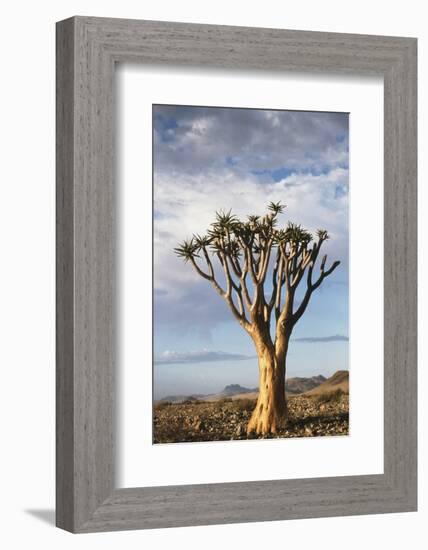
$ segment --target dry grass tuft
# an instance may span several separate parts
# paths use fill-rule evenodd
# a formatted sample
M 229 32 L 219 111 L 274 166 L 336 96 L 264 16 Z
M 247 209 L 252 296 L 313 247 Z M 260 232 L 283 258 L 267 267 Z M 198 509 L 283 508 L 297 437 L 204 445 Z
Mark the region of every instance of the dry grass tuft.
M 338 388 L 338 389 L 318 395 L 313 396 L 314 401 L 318 404 L 333 403 L 337 403 L 341 401 L 342 396 L 346 395 L 344 391 L 342 389 Z

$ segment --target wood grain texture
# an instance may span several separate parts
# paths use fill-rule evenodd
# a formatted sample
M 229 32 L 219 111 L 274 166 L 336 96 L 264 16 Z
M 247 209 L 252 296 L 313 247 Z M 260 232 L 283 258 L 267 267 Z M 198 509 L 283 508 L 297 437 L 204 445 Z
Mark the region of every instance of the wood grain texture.
M 74 412 L 74 352 L 73 348 L 74 320 L 73 307 L 74 285 L 73 275 L 74 257 L 73 229 L 74 223 L 74 187 L 73 183 L 74 175 L 74 56 L 74 23 L 58 25 L 56 48 L 57 63 L 56 84 L 57 103 L 56 114 L 56 295 L 56 472 L 56 521 L 58 526 L 72 531 L 74 524 L 74 439 L 73 434 Z
M 76 17 L 57 24 L 57 490 L 57 525 L 72 532 L 83 532 L 288 519 L 295 518 L 409 511 L 416 510 L 417 489 L 416 414 L 416 39 L 405 38 L 127 20 Z M 114 418 L 115 312 L 115 215 L 113 103 L 114 62 L 179 65 L 250 71 L 334 72 L 340 74 L 382 74 L 385 91 L 385 208 L 384 261 L 385 415 L 384 438 L 385 460 L 384 475 L 124 489 L 114 488 L 115 426 Z

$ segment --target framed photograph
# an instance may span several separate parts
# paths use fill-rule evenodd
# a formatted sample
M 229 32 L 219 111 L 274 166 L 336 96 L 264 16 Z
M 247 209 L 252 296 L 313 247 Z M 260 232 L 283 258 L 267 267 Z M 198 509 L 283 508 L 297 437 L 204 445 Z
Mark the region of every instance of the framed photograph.
M 329 516 L 413 511 L 417 508 L 416 359 L 416 39 L 81 17 L 57 23 L 57 526 L 73 532 L 85 532 L 277 520 Z
M 331 354 L 329 370 L 347 366 L 348 312 L 348 270 L 323 293 L 311 321 L 316 331 L 324 327 L 324 334 L 294 336 L 315 292 L 340 265 L 339 260 L 326 267 L 327 256 L 321 254 L 331 236 L 323 227 L 329 223 L 334 226 L 335 252 L 348 259 L 348 113 L 340 113 L 168 105 L 153 105 L 154 144 L 154 225 L 153 232 L 154 254 L 154 409 L 153 442 L 160 443 L 245 439 L 249 436 L 284 437 L 348 434 L 349 369 L 319 374 L 323 342 Z M 308 377 L 290 377 L 293 341 L 303 344 L 294 360 Z M 288 211 L 307 222 L 306 226 L 283 219 Z M 315 276 L 314 270 L 318 257 L 321 261 L 319 274 Z M 242 329 L 249 338 L 249 346 L 240 338 Z M 180 269 L 174 256 L 181 258 L 186 265 Z M 213 351 L 201 346 L 219 342 Z M 330 334 L 336 327 L 340 327 L 342 334 Z M 193 270 L 197 277 L 189 277 L 188 266 Z M 207 228 L 203 228 L 211 214 L 213 219 Z M 180 350 L 170 350 L 173 341 Z M 304 227 L 320 227 L 312 232 Z M 347 342 L 340 346 L 327 344 Z M 199 348 L 187 351 L 199 343 Z

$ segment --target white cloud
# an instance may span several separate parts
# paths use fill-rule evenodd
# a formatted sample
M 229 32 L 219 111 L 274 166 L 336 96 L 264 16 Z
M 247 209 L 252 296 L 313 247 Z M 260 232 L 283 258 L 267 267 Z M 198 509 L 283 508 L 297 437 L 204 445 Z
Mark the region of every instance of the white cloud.
M 329 231 L 331 238 L 325 245 L 326 252 L 330 249 L 338 259 L 344 260 L 347 253 L 348 226 L 347 213 L 348 194 L 336 198 L 336 185 L 347 183 L 347 171 L 339 168 L 326 175 L 293 175 L 276 183 L 259 183 L 256 178 L 239 179 L 228 173 L 191 176 L 180 176 L 157 175 L 155 179 L 154 194 L 154 206 L 158 216 L 155 223 L 155 280 L 156 288 L 170 292 L 173 288 L 176 298 L 187 291 L 186 287 L 199 279 L 190 266 L 185 264 L 173 254 L 173 249 L 177 243 L 197 233 L 204 233 L 212 222 L 216 210 L 231 208 L 236 215 L 245 219 L 248 214 L 264 214 L 268 201 L 281 201 L 287 205 L 284 215 L 280 217 L 280 223 L 286 224 L 288 220 L 301 224 L 312 232 L 321 227 Z
M 342 335 L 331 335 L 333 336 L 315 337 L 311 336 L 305 337 L 295 338 L 291 341 L 297 342 L 306 343 L 319 343 L 342 342 L 349 342 L 349 337 Z
M 324 245 L 331 261 L 341 259 L 342 279 L 347 279 L 348 258 L 348 117 L 342 114 L 175 107 L 156 107 L 157 116 L 155 125 L 154 206 L 155 211 L 154 238 L 154 269 L 156 293 L 155 312 L 157 322 L 174 323 L 177 328 L 191 324 L 209 326 L 230 318 L 230 313 L 220 297 L 194 271 L 191 267 L 175 256 L 173 250 L 179 242 L 197 233 L 204 233 L 213 220 L 216 210 L 231 208 L 238 217 L 245 218 L 249 214 L 263 214 L 269 201 L 281 201 L 287 205 L 284 215 L 280 217 L 280 224 L 290 221 L 301 224 L 311 231 L 321 228 L 327 229 L 331 237 Z M 340 276 L 338 269 L 332 277 L 339 280 Z
M 179 352 L 166 350 L 155 359 L 155 364 L 174 364 L 193 363 L 225 361 L 239 361 L 253 358 L 247 355 L 237 354 L 221 351 L 211 351 L 207 350 L 188 352 Z
M 242 174 L 253 170 L 276 169 L 286 166 L 292 168 L 306 168 L 311 166 L 316 169 L 321 169 L 327 164 L 331 166 L 347 163 L 348 151 L 348 119 L 347 114 L 282 111 L 269 111 L 245 109 L 176 107 L 172 106 L 157 106 L 155 124 L 155 166 L 157 172 L 197 173 L 220 167 L 231 157 L 239 160 L 234 166 L 234 171 Z

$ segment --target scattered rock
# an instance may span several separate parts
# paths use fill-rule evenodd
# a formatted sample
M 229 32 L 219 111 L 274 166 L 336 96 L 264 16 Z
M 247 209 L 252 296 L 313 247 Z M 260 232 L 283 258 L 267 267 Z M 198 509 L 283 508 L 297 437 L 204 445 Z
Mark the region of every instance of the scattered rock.
M 249 439 L 262 438 L 253 433 L 247 435 L 247 425 L 256 401 L 246 400 L 246 404 L 235 401 L 220 404 L 215 402 L 174 403 L 166 407 L 155 409 L 153 422 L 154 436 L 155 443 L 170 442 L 199 441 L 213 441 L 237 439 Z M 335 435 L 347 435 L 349 428 L 349 396 L 345 394 L 337 401 L 318 403 L 316 399 L 304 396 L 293 396 L 288 399 L 289 419 L 286 428 L 274 436 L 281 438 L 330 436 Z
M 239 424 L 235 432 L 236 436 L 241 437 L 241 436 L 245 435 L 246 431 L 245 427 L 241 424 Z
M 205 429 L 205 425 L 203 421 L 201 420 L 199 416 L 196 416 L 192 424 L 193 429 L 196 431 L 200 431 L 204 429 Z

